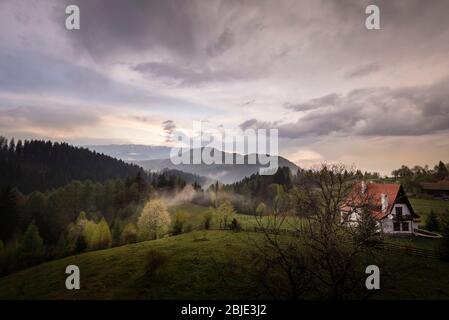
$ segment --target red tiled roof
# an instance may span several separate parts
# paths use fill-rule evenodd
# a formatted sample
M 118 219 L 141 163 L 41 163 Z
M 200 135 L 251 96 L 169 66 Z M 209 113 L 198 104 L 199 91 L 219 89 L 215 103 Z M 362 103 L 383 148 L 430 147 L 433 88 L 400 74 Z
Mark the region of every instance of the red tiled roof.
M 386 217 L 390 213 L 398 195 L 400 188 L 400 184 L 387 184 L 367 183 L 367 192 L 371 195 L 375 205 L 379 209 L 373 211 L 373 215 L 375 218 L 380 220 Z M 383 193 L 388 197 L 388 206 L 386 210 L 382 212 L 382 206 L 381 199 Z
M 376 219 L 380 220 L 385 218 L 390 213 L 395 202 L 397 198 L 401 187 L 400 184 L 386 184 L 370 183 L 366 183 L 365 197 L 361 195 L 362 188 L 362 184 L 360 183 L 355 185 L 354 190 L 349 197 L 348 203 L 358 203 L 362 204 L 364 198 L 368 200 L 373 208 L 372 214 Z M 382 211 L 382 194 L 386 195 L 388 199 L 388 206 L 386 210 Z M 345 205 L 341 210 L 350 212 L 350 205 Z

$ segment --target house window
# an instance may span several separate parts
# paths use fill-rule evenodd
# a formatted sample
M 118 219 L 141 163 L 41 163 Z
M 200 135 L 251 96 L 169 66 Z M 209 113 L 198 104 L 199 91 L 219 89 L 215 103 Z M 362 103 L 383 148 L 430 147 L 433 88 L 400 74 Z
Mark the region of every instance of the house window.
M 395 208 L 396 212 L 396 218 L 398 219 L 402 219 L 403 210 L 402 209 L 404 208 L 400 207 L 397 207 Z
M 395 222 L 394 221 L 393 226 L 394 231 L 401 231 L 401 224 L 399 222 Z
M 409 223 L 407 222 L 403 222 L 402 225 L 402 231 L 409 231 Z

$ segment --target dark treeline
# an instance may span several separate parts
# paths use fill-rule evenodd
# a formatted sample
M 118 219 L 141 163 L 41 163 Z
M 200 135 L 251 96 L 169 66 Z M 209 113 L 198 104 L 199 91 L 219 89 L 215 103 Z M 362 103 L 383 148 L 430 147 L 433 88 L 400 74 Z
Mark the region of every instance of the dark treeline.
M 0 136 L 0 187 L 17 187 L 22 193 L 28 193 L 36 190 L 43 191 L 63 186 L 74 180 L 81 180 L 104 181 L 110 179 L 124 179 L 128 177 L 137 175 L 140 171 L 143 175 L 143 169 L 136 165 L 129 164 L 111 157 L 91 151 L 85 148 L 75 147 L 68 144 L 41 140 L 19 140 L 15 142 L 13 138 L 9 141 L 5 138 Z
M 16 188 L 7 187 L 2 189 L 0 193 L 0 263 L 0 274 L 10 272 L 36 263 L 87 250 L 99 249 L 125 243 L 136 242 L 135 223 L 146 202 L 157 192 L 175 192 L 180 190 L 185 186 L 185 182 L 177 176 L 165 172 L 160 174 L 155 173 L 144 176 L 139 173 L 135 176 L 124 180 L 116 179 L 103 182 L 94 182 L 90 180 L 80 181 L 73 181 L 62 187 L 43 192 L 35 191 L 28 194 L 23 194 Z
M 77 148 L 64 143 L 56 143 L 34 140 L 14 143 L 0 136 L 0 274 L 10 272 L 46 260 L 78 252 L 103 248 L 126 242 L 133 242 L 135 238 L 134 225 L 145 203 L 157 192 L 171 193 L 180 190 L 187 185 L 177 171 L 165 171 L 157 173 L 147 173 L 140 167 L 82 148 Z
M 392 171 L 392 175 L 395 180 L 402 184 L 406 191 L 410 193 L 419 194 L 422 192 L 421 183 L 424 182 L 435 182 L 447 179 L 449 179 L 449 164 L 445 164 L 443 161 L 439 161 L 432 169 L 428 165 L 424 166 L 415 165 L 411 168 L 403 164 L 400 168 Z
M 274 175 L 264 175 L 254 174 L 238 182 L 223 186 L 221 190 L 233 193 L 235 195 L 232 199 L 233 204 L 238 212 L 249 214 L 255 214 L 258 205 L 262 203 L 266 206 L 266 210 L 270 212 L 274 200 L 279 191 L 278 188 L 279 186 L 286 190 L 290 190 L 296 186 L 307 184 L 317 173 L 313 170 L 300 169 L 294 175 L 288 167 L 280 167 Z M 378 173 L 363 172 L 359 170 L 354 171 L 348 171 L 346 175 L 351 176 L 355 179 L 361 179 L 378 181 L 380 177 Z M 210 187 L 218 189 L 217 185 Z

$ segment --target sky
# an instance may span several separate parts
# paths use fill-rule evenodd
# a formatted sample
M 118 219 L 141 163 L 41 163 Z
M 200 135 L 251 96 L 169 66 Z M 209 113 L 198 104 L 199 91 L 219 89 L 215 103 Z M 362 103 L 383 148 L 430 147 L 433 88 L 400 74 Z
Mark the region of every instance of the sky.
M 279 129 L 279 153 L 301 166 L 306 167 L 324 161 L 345 163 L 363 169 L 387 174 L 401 165 L 433 165 L 440 160 L 449 162 L 449 0 L 397 0 L 372 1 L 356 0 L 221 0 L 180 1 L 60 0 L 0 0 L 0 134 L 10 138 L 43 138 L 83 145 L 92 144 L 129 143 L 170 146 L 173 142 L 169 137 L 175 130 L 192 135 L 192 121 L 202 121 L 216 127 L 273 128 Z M 71 4 L 79 5 L 81 13 L 80 30 L 66 30 L 65 25 L 65 7 Z M 380 7 L 380 30 L 367 30 L 365 8 L 370 3 Z

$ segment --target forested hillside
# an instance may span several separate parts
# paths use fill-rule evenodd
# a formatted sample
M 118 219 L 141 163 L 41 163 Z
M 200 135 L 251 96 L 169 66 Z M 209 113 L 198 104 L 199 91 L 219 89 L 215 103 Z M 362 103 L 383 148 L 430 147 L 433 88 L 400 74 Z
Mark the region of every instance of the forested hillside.
M 142 168 L 84 148 L 76 147 L 63 143 L 39 140 L 18 140 L 16 144 L 13 138 L 9 141 L 0 135 L 0 187 L 17 187 L 22 193 L 28 193 L 36 190 L 43 191 L 62 186 L 74 180 L 81 180 L 104 181 L 110 179 L 125 179 L 143 172 Z

